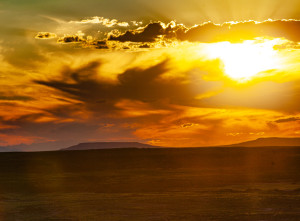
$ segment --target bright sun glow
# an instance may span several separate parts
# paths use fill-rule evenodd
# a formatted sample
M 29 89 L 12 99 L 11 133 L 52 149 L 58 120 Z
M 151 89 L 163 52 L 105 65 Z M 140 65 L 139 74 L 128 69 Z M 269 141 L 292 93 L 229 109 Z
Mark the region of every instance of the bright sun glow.
M 274 40 L 254 41 L 245 41 L 242 43 L 237 43 L 223 42 L 211 44 L 207 47 L 208 56 L 213 59 L 220 58 L 224 65 L 224 71 L 230 78 L 235 79 L 241 81 L 249 80 L 254 76 L 258 74 L 269 70 L 276 69 L 280 67 L 280 63 L 278 55 L 276 50 L 274 50 L 274 46 L 279 43 L 277 39 Z

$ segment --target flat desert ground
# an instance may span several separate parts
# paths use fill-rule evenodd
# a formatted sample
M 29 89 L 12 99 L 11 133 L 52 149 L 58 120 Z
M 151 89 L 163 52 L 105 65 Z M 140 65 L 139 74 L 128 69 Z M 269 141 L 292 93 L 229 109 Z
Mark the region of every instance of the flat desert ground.
M 258 148 L 221 147 L 219 148 L 140 149 L 123 149 L 79 151 L 36 152 L 28 153 L 0 153 L 0 220 L 73 220 L 136 221 L 184 220 L 188 221 L 215 220 L 229 221 L 256 220 L 300 220 L 300 147 L 264 147 Z

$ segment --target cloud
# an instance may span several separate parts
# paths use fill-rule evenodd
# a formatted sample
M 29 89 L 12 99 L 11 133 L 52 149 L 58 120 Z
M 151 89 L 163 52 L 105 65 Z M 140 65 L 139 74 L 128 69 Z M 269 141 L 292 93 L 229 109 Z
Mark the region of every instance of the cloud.
M 233 42 L 234 43 L 246 40 L 254 40 L 261 37 L 272 38 L 284 38 L 288 40 L 288 44 L 275 46 L 279 49 L 279 48 L 285 47 L 299 48 L 300 34 L 300 20 L 267 20 L 261 22 L 253 21 L 233 22 L 229 22 L 221 24 L 216 24 L 208 22 L 189 28 L 182 24 L 178 24 L 173 21 L 167 24 L 159 22 L 150 23 L 143 27 L 138 27 L 132 30 L 128 30 L 124 32 L 120 29 L 115 29 L 107 33 L 106 38 L 98 39 L 91 36 L 89 38 L 91 39 L 84 38 L 79 32 L 74 35 L 66 35 L 63 37 L 59 38 L 58 42 L 70 43 L 71 42 L 78 42 L 82 43 L 83 47 L 93 47 L 99 49 L 112 49 L 116 46 L 111 47 L 109 46 L 105 47 L 99 46 L 98 41 L 106 42 L 107 46 L 112 44 L 109 42 L 117 42 L 114 44 L 127 43 L 132 43 L 132 45 L 124 45 L 121 47 L 117 47 L 117 49 L 128 48 L 132 49 L 160 47 L 168 47 L 168 43 L 176 41 L 179 42 L 185 41 L 192 42 L 209 43 L 225 41 Z M 118 24 L 117 20 L 109 20 L 105 23 L 106 20 L 101 17 L 95 17 L 91 20 L 83 20 L 83 22 L 90 23 L 96 23 L 107 24 L 112 26 Z
M 46 32 L 40 32 L 34 37 L 37 39 L 48 39 L 55 38 L 58 36 L 54 33 Z
M 269 38 L 284 38 L 287 40 L 284 44 L 275 46 L 274 49 L 280 49 L 291 48 L 295 49 L 299 48 L 300 36 L 300 20 L 268 20 L 260 22 L 256 21 L 228 22 L 221 24 L 216 24 L 211 22 L 207 22 L 193 26 L 189 28 L 182 24 L 178 24 L 173 21 L 167 24 L 160 22 L 152 22 L 143 27 L 138 26 L 134 29 L 127 30 L 130 23 L 124 23 L 114 19 L 110 20 L 105 18 L 96 16 L 90 19 L 79 21 L 72 21 L 69 23 L 82 24 L 101 24 L 108 28 L 118 26 L 118 28 L 104 32 L 91 28 L 85 28 L 87 33 L 87 38 L 83 32 L 79 31 L 75 34 L 66 34 L 58 39 L 58 43 L 80 43 L 82 47 L 86 48 L 105 49 L 112 49 L 116 50 L 129 49 L 135 50 L 149 48 L 166 48 L 170 46 L 175 42 L 185 42 L 213 43 L 217 42 L 228 41 L 233 43 L 242 42 L 246 40 L 253 40 L 264 37 Z M 40 39 L 56 37 L 54 33 L 41 32 L 35 37 Z M 133 21 L 133 26 L 141 24 Z
M 274 122 L 274 119 L 286 119 L 285 115 L 275 111 L 232 108 L 228 107 L 232 94 L 229 100 L 222 98 L 224 105 L 218 106 L 219 102 L 213 103 L 207 103 L 211 96 L 204 96 L 199 100 L 197 95 L 209 92 L 213 87 L 206 86 L 212 83 L 204 81 L 200 72 L 194 73 L 189 71 L 185 71 L 170 78 L 170 73 L 175 70 L 180 73 L 169 58 L 147 66 L 135 65 L 126 68 L 118 73 L 113 81 L 108 81 L 101 78 L 104 61 L 94 60 L 81 61 L 81 65 L 75 66 L 66 65 L 58 75 L 51 75 L 34 81 L 38 86 L 49 90 L 50 95 L 73 101 L 54 104 L 50 107 L 39 107 L 39 112 L 32 114 L 27 114 L 9 119 L 0 119 L 4 126 L 0 131 L 0 134 L 6 134 L 6 144 L 14 144 L 25 142 L 24 137 L 34 134 L 26 143 L 37 142 L 44 140 L 53 140 L 60 141 L 69 139 L 73 141 L 92 139 L 96 141 L 117 139 L 118 140 L 133 139 L 154 142 L 158 145 L 171 146 L 193 146 L 227 144 L 257 138 L 263 133 L 267 136 L 278 135 L 283 131 L 288 135 L 292 135 L 295 128 L 291 128 L 284 125 L 273 128 L 268 122 Z M 262 90 L 254 97 L 262 96 L 266 85 L 261 85 Z M 243 94 L 242 99 L 249 100 L 248 94 Z M 14 134 L 18 134 L 17 140 L 13 141 Z M 241 93 L 234 90 L 234 94 Z M 278 89 L 278 84 L 273 87 Z M 218 92 L 212 96 L 218 96 Z M 247 102 L 241 105 L 247 106 Z M 254 92 L 258 88 L 253 88 Z
M 159 38 L 169 39 L 194 42 L 205 42 L 209 43 L 213 42 L 226 41 L 234 42 L 246 40 L 252 40 L 259 37 L 269 37 L 278 38 L 282 37 L 295 42 L 300 41 L 300 20 L 268 20 L 261 22 L 252 21 L 236 22 L 230 22 L 222 24 L 216 24 L 209 22 L 198 25 L 194 25 L 193 27 L 189 28 L 181 24 L 177 24 L 173 21 L 166 25 L 161 22 L 151 23 L 143 28 L 139 28 L 134 30 L 130 30 L 118 35 L 110 35 L 107 40 L 115 40 L 123 42 L 125 41 L 138 42 L 153 42 Z
M 106 40 L 97 40 L 95 41 L 86 41 L 86 46 L 91 47 L 93 47 L 97 49 L 108 49 L 110 48 L 109 45 L 108 45 Z
M 122 139 L 127 140 L 133 139 L 132 133 L 133 129 L 129 128 L 120 128 L 121 120 L 114 120 L 108 117 L 103 118 L 102 116 L 96 115 L 92 118 L 90 118 L 89 113 L 82 104 L 79 103 L 75 104 L 57 104 L 56 106 L 44 108 L 40 108 L 40 112 L 35 114 L 27 114 L 20 116 L 13 116 L 13 118 L 9 119 L 0 116 L 0 136 L 2 145 L 14 145 L 24 143 L 40 143 L 50 141 L 65 142 L 75 144 L 79 142 L 86 142 L 92 139 L 95 141 L 105 141 Z M 40 151 L 46 145 L 40 144 Z M 51 118 L 51 120 L 43 120 L 46 118 Z M 65 146 L 60 146 L 61 148 Z
M 288 40 L 297 42 L 300 41 L 299 33 L 300 27 L 300 20 L 267 20 L 262 22 L 250 21 L 239 22 L 231 23 L 226 23 L 219 25 L 212 23 L 205 23 L 201 25 L 194 26 L 183 33 L 180 33 L 177 38 L 181 40 L 208 42 L 228 41 L 233 42 L 247 40 L 252 40 L 259 37 L 284 38 L 288 39 Z
M 141 21 L 131 21 L 132 25 L 136 26 L 140 26 L 144 23 Z
M 114 109 L 114 103 L 123 99 L 146 100 L 153 98 L 153 92 L 157 94 L 156 96 L 160 96 L 159 92 L 155 92 L 152 87 L 156 87 L 154 82 L 157 77 L 165 72 L 165 67 L 164 63 L 155 66 L 145 70 L 136 68 L 127 70 L 123 73 L 118 75 L 116 83 L 110 83 L 97 80 L 97 69 L 100 67 L 101 63 L 97 61 L 94 61 L 82 67 L 73 70 L 67 67 L 65 69 L 62 73 L 62 80 L 53 80 L 45 81 L 37 80 L 36 83 L 56 89 L 65 93 L 74 99 L 87 103 L 92 106 L 97 105 L 97 109 L 100 105 L 102 110 L 109 108 Z
M 59 77 L 33 81 L 38 84 L 53 89 L 63 97 L 77 101 L 77 112 L 83 113 L 77 117 L 73 116 L 74 122 L 65 123 L 67 128 L 72 131 L 71 125 L 85 116 L 89 116 L 89 120 L 82 120 L 88 125 L 98 124 L 100 130 L 108 134 L 118 131 L 122 134 L 127 133 L 144 140 L 155 141 L 157 145 L 176 146 L 184 144 L 194 146 L 233 143 L 237 140 L 254 139 L 262 133 L 268 134 L 272 131 L 267 123 L 283 115 L 271 110 L 253 110 L 224 107 L 217 107 L 218 103 L 210 104 L 203 99 L 199 100 L 197 95 L 206 93 L 213 88 L 208 86 L 212 82 L 205 82 L 199 73 L 194 75 L 188 71 L 171 78 L 167 77 L 172 69 L 170 60 L 167 59 L 144 68 L 136 67 L 127 68 L 116 76 L 115 81 L 105 81 L 101 79 L 101 72 L 102 62 L 94 61 L 75 68 L 67 66 L 62 70 Z M 46 112 L 54 116 L 67 119 L 70 113 L 74 112 L 74 104 L 65 106 L 58 106 Z M 33 118 L 27 117 L 27 121 L 34 122 Z M 113 127 L 102 127 L 106 124 L 113 125 Z M 225 134 L 238 134 L 238 136 L 229 136 Z
M 150 44 L 143 44 L 138 47 L 140 48 L 150 48 L 151 47 Z
M 24 96 L 16 95 L 11 96 L 1 95 L 0 93 L 0 100 L 9 101 L 30 101 L 35 99 L 33 98 L 28 96 Z
M 151 23 L 142 29 L 139 29 L 130 31 L 126 31 L 124 34 L 116 35 L 118 36 L 112 35 L 108 36 L 108 40 L 116 40 L 122 42 L 130 41 L 131 42 L 154 42 L 159 35 L 163 35 L 164 34 L 164 30 L 161 23 Z
M 13 135 L 1 134 L 0 132 L 0 146 L 14 145 L 21 144 L 30 144 L 34 142 L 37 138 L 38 137 L 31 136 L 27 137 L 19 135 Z
M 61 43 L 65 43 L 80 42 L 86 42 L 84 41 L 86 40 L 81 37 L 76 35 L 69 35 L 62 37 L 58 39 L 58 42 Z
M 59 38 L 57 41 L 57 42 L 62 43 L 76 43 L 80 42 L 81 43 L 86 42 L 86 39 L 83 37 L 84 35 L 85 34 L 80 31 L 79 30 L 76 34 L 72 35 L 64 35 L 64 36 Z
M 300 118 L 298 117 L 288 117 L 290 118 L 285 118 L 279 119 L 274 122 L 278 123 L 286 123 L 291 122 L 300 121 Z
M 300 49 L 300 42 L 287 41 L 287 42 L 282 44 L 276 45 L 274 47 L 275 50 L 286 49 Z
M 89 19 L 84 19 L 80 21 L 70 21 L 70 23 L 83 24 L 100 24 L 107 27 L 111 27 L 118 26 L 125 27 L 129 26 L 129 23 L 127 22 L 121 22 L 116 19 L 110 19 L 102 17 L 95 16 Z M 133 24 L 137 24 L 136 22 Z
M 300 21 L 296 20 L 266 20 L 268 21 L 259 22 L 251 21 L 232 23 L 225 23 L 222 25 L 217 25 L 210 23 L 205 24 L 201 26 L 197 26 L 190 29 L 183 35 L 179 37 L 184 40 L 195 41 L 209 42 L 226 41 L 237 41 L 250 40 L 259 37 L 285 38 L 292 41 L 299 41 L 299 35 Z
M 154 107 L 160 109 L 174 109 L 170 104 L 177 105 L 198 106 L 202 103 L 195 97 L 202 93 L 206 93 L 208 89 L 214 87 L 215 83 L 211 82 L 204 83 L 202 76 L 187 72 L 180 76 L 171 78 L 162 77 L 171 70 L 168 69 L 169 62 L 168 58 L 156 64 L 146 68 L 135 67 L 129 68 L 117 75 L 116 79 L 112 82 L 108 82 L 98 78 L 99 74 L 98 71 L 102 65 L 100 61 L 94 61 L 78 68 L 72 69 L 66 66 L 61 74 L 61 77 L 57 79 L 41 80 L 34 80 L 35 83 L 49 87 L 61 92 L 68 97 L 83 102 L 87 105 L 88 109 L 94 112 L 111 113 L 126 110 L 126 106 L 123 101 L 131 101 L 129 106 L 134 106 L 133 104 L 143 108 L 147 113 L 156 113 L 153 111 L 147 111 L 147 106 L 149 110 Z M 185 83 L 191 78 L 194 80 L 189 84 Z M 141 105 L 143 102 L 146 106 Z

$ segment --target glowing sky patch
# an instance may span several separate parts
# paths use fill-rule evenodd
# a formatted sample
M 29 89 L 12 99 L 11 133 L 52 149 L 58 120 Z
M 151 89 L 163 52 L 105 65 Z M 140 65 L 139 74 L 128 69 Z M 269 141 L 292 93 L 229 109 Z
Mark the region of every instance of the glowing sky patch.
M 242 81 L 248 80 L 257 75 L 265 71 L 277 69 L 281 67 L 281 61 L 279 57 L 278 52 L 274 50 L 274 46 L 277 45 L 279 40 L 263 40 L 263 42 L 251 41 L 245 41 L 242 43 L 237 43 L 223 42 L 212 44 L 207 46 L 208 56 L 211 58 L 219 58 L 223 62 L 224 66 L 224 70 L 226 74 L 231 78 Z

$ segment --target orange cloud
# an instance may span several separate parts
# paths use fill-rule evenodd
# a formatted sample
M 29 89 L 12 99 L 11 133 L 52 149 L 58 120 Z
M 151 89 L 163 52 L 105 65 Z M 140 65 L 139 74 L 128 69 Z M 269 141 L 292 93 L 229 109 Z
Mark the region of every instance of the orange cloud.
M 101 78 L 99 72 L 103 64 L 97 60 L 75 68 L 65 67 L 58 77 L 42 80 L 37 80 L 33 82 L 51 89 L 60 96 L 80 102 L 82 115 L 76 115 L 81 119 L 88 111 L 90 118 L 81 121 L 88 124 L 92 121 L 102 126 L 105 120 L 107 125 L 114 125 L 112 129 L 97 129 L 104 133 L 120 133 L 120 134 L 129 132 L 138 139 L 145 140 L 164 146 L 192 146 L 228 144 L 264 136 L 279 136 L 283 134 L 287 136 L 296 136 L 298 126 L 297 122 L 292 126 L 277 122 L 280 119 L 286 119 L 286 112 L 290 112 L 289 116 L 296 117 L 291 112 L 296 112 L 300 110 L 295 102 L 293 107 L 284 105 L 289 101 L 283 99 L 298 93 L 296 89 L 291 90 L 290 83 L 263 82 L 241 86 L 232 85 L 220 85 L 216 87 L 214 83 L 204 79 L 205 73 L 195 70 L 194 64 L 184 69 L 180 69 L 175 66 L 183 64 L 175 62 L 170 58 L 143 68 L 138 65 L 124 70 L 117 74 L 113 81 L 107 81 Z M 54 115 L 67 119 L 74 111 L 71 104 L 68 110 L 68 105 L 58 105 L 52 110 L 47 110 Z M 208 72 L 212 63 L 208 62 L 207 67 L 198 59 L 196 64 L 201 71 L 205 67 Z M 220 68 L 217 72 L 223 72 Z
M 22 144 L 31 144 L 35 142 L 38 142 L 43 140 L 46 141 L 42 138 L 41 138 L 33 136 L 26 136 L 16 135 L 0 134 L 0 145 L 2 146 L 6 146 Z

